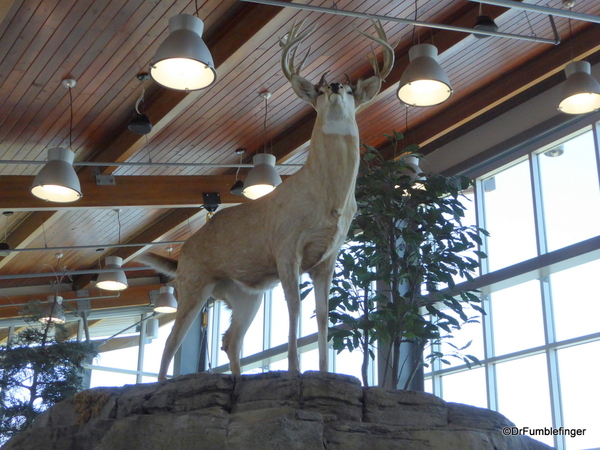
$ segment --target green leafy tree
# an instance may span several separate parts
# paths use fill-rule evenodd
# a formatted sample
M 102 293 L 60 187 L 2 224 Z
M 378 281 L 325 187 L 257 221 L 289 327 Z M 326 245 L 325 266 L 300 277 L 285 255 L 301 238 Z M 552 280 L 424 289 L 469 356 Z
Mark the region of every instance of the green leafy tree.
M 448 177 L 432 173 L 421 173 L 413 159 L 418 157 L 415 146 L 406 147 L 404 157 L 385 161 L 374 147 L 366 146 L 357 180 L 356 194 L 358 214 L 350 230 L 348 244 L 342 249 L 336 269 L 330 302 L 330 340 L 337 351 L 360 349 L 363 353 L 362 376 L 366 386 L 369 361 L 375 357 L 375 343 L 386 350 L 380 354 L 386 362 L 383 385 L 391 378 L 397 387 L 406 360 L 412 360 L 410 372 L 406 378 L 405 389 L 411 383 L 420 365 L 438 357 L 447 362 L 439 351 L 429 351 L 424 359 L 425 348 L 449 338 L 462 324 L 476 320 L 465 312 L 473 309 L 481 313 L 480 300 L 474 291 L 454 292 L 456 280 L 471 280 L 479 265 L 478 258 L 486 256 L 478 250 L 484 230 L 463 224 L 464 210 L 462 192 L 472 186 L 472 180 L 459 176 Z M 462 359 L 468 364 L 477 360 L 463 353 L 466 348 L 455 348 L 451 355 Z M 411 343 L 414 355 L 400 355 L 402 343 Z M 396 147 L 403 138 L 401 132 L 386 136 Z
M 24 311 L 28 325 L 10 339 L 6 346 L 0 348 L 0 444 L 3 444 L 14 435 L 30 426 L 36 416 L 58 402 L 72 396 L 82 388 L 83 367 L 84 363 L 97 355 L 97 349 L 93 343 L 66 340 L 66 329 L 64 325 L 51 323 L 41 324 L 38 320 L 41 316 L 40 302 L 36 302 Z

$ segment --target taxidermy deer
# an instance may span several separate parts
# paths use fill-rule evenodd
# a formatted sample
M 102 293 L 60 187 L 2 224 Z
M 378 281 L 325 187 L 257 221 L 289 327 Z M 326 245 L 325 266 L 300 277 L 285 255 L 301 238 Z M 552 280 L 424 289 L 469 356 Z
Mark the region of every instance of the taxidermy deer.
M 282 70 L 298 97 L 313 106 L 317 113 L 306 164 L 269 194 L 254 201 L 220 211 L 184 243 L 178 263 L 151 254 L 144 259 L 162 271 L 175 275 L 179 301 L 175 324 L 165 346 L 158 379 L 165 380 L 169 363 L 201 309 L 211 296 L 226 302 L 232 310 L 231 325 L 223 337 L 222 347 L 229 357 L 231 373 L 240 375 L 240 354 L 242 341 L 261 303 L 263 294 L 281 281 L 289 311 L 289 342 L 288 353 L 289 371 L 299 372 L 297 341 L 300 304 L 299 278 L 302 273 L 309 273 L 314 285 L 318 331 L 319 369 L 327 372 L 328 298 L 335 262 L 356 210 L 354 194 L 359 161 L 359 135 L 355 116 L 357 109 L 369 102 L 378 94 L 383 80 L 391 71 L 394 60 L 394 50 L 388 43 L 382 25 L 374 22 L 378 37 L 360 33 L 382 46 L 384 50 L 383 66 L 380 71 L 374 54 L 370 59 L 376 75 L 356 83 L 327 82 L 324 75 L 316 86 L 299 75 L 308 55 L 298 64 L 294 62 L 297 47 L 315 28 L 300 32 L 302 24 L 294 24 L 287 36 L 280 40 Z

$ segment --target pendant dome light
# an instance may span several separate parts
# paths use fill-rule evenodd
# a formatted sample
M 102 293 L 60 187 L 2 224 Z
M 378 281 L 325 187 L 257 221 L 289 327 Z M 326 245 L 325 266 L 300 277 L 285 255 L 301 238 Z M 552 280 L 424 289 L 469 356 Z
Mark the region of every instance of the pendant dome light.
M 159 290 L 159 295 L 155 304 L 154 309 L 155 312 L 168 314 L 169 313 L 173 313 L 177 311 L 177 301 L 174 295 L 174 288 L 171 286 L 161 286 Z
M 275 169 L 275 165 L 276 159 L 274 155 L 265 153 L 261 153 L 253 156 L 253 161 L 254 167 L 249 174 L 245 181 L 245 187 L 243 191 L 243 195 L 252 200 L 259 198 L 273 191 L 281 182 L 281 178 Z
M 73 163 L 75 154 L 69 149 L 59 147 L 48 149 L 48 162 L 35 177 L 31 188 L 31 192 L 34 196 L 46 201 L 61 203 L 69 203 L 80 199 L 82 195 L 80 183 L 76 173 L 72 165 Z M 75 86 L 76 81 L 71 79 L 66 79 L 62 81 L 62 85 L 69 89 L 70 105 L 71 112 L 70 117 L 69 140 L 69 147 L 72 146 L 72 136 L 73 105 L 71 92 L 71 88 Z
M 216 80 L 217 75 L 212 57 L 208 48 L 201 37 L 204 26 L 202 20 L 195 16 L 187 14 L 181 14 L 173 17 L 169 20 L 169 36 L 162 42 L 150 64 L 150 76 L 158 83 L 167 88 L 185 91 L 191 91 L 206 88 L 213 84 Z
M 567 78 L 563 86 L 561 100 L 557 108 L 561 111 L 568 114 L 582 114 L 592 112 L 600 109 L 600 83 L 593 78 L 591 74 L 591 66 L 589 62 L 583 61 L 572 61 L 565 67 L 565 71 Z
M 66 317 L 62 305 L 63 297 L 56 295 L 51 295 L 47 297 L 48 302 L 45 306 L 45 310 L 43 315 L 39 318 L 39 322 L 47 324 L 49 323 L 56 324 L 64 324 L 66 321 Z
M 268 99 L 272 96 L 268 90 L 258 95 L 265 100 L 265 110 L 263 126 L 264 134 L 264 144 L 263 153 L 256 154 L 253 158 L 253 162 L 254 166 L 248 175 L 244 183 L 243 195 L 248 198 L 253 200 L 268 194 L 276 188 L 282 181 L 280 176 L 275 169 L 276 159 L 274 155 L 266 153 L 267 145 L 267 129 Z
M 413 46 L 409 51 L 409 58 L 410 64 L 404 72 L 401 78 L 397 94 L 399 99 L 406 104 L 412 106 L 431 106 L 439 104 L 445 101 L 452 95 L 453 91 L 448 78 L 444 71 L 436 60 L 438 53 L 437 48 L 430 44 L 419 44 Z
M 125 274 L 122 268 L 123 258 L 116 256 L 107 256 L 105 259 L 105 269 L 113 269 L 109 272 L 103 272 L 99 274 L 96 284 L 97 287 L 104 290 L 115 291 L 120 291 L 126 289 L 128 286 L 128 282 Z

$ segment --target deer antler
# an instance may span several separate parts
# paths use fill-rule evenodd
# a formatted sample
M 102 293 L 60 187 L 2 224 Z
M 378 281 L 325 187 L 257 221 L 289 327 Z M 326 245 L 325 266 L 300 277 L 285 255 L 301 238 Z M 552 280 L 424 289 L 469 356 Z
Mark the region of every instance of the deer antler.
M 293 75 L 299 75 L 310 53 L 310 47 L 301 62 L 297 65 L 295 65 L 296 49 L 300 42 L 313 33 L 316 28 L 316 24 L 301 33 L 300 30 L 302 28 L 304 21 L 297 23 L 295 20 L 291 29 L 285 37 L 279 39 L 279 43 L 282 49 L 281 58 L 281 62 L 282 70 L 286 78 L 291 81 Z
M 383 66 L 380 70 L 374 50 L 369 54 L 368 58 L 374 70 L 376 76 L 378 76 L 383 82 L 393 68 L 395 56 L 394 49 L 388 42 L 385 31 L 379 20 L 372 20 L 373 25 L 378 35 L 378 37 L 373 36 L 357 29 L 360 34 L 374 41 L 383 47 Z

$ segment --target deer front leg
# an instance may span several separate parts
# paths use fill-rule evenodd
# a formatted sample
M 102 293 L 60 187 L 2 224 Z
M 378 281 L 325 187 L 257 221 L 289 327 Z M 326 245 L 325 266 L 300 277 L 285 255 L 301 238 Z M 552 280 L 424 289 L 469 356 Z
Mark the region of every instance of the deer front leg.
M 316 314 L 318 329 L 319 370 L 322 372 L 328 372 L 328 346 L 327 342 L 328 336 L 328 303 L 330 292 L 330 288 L 334 270 L 336 258 L 332 256 L 309 271 L 309 274 L 313 282 L 316 308 Z
M 278 265 L 278 269 L 281 282 L 288 308 L 289 320 L 288 357 L 288 371 L 297 373 L 299 370 L 299 363 L 297 345 L 299 323 L 300 307 L 299 276 L 299 264 L 288 264 L 282 266 Z

